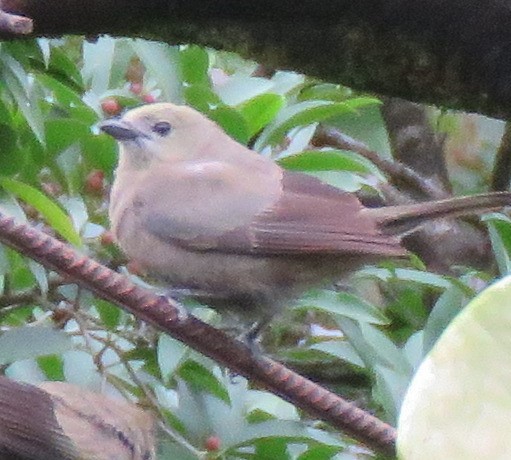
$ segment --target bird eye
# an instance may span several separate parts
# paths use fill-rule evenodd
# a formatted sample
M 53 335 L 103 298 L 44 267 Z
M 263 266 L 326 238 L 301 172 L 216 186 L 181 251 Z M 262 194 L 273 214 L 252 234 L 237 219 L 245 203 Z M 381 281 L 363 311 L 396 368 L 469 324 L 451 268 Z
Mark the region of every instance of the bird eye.
M 156 123 L 152 128 L 152 131 L 161 136 L 166 136 L 171 130 L 171 125 L 167 122 L 164 121 Z

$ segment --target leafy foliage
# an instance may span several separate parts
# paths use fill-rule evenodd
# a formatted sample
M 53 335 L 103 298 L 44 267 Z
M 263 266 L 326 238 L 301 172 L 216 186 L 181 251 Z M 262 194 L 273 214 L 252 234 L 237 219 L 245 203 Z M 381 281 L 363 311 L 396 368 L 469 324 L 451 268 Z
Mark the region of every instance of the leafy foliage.
M 332 148 L 312 149 L 310 141 L 319 122 L 332 121 L 342 130 L 388 155 L 388 145 L 382 120 L 378 113 L 378 100 L 335 85 L 313 81 L 289 71 L 253 76 L 257 66 L 231 55 L 216 53 L 194 46 L 170 47 L 159 43 L 103 37 L 92 43 L 75 38 L 2 43 L 0 49 L 0 209 L 20 220 L 32 222 L 116 269 L 127 263 L 109 239 L 106 203 L 116 161 L 116 149 L 113 140 L 98 133 L 95 124 L 104 117 L 145 102 L 166 101 L 190 104 L 219 123 L 232 137 L 279 161 L 285 167 L 310 173 L 350 190 L 370 187 L 371 178 L 384 178 L 376 166 L 354 152 Z M 1 360 L 9 376 L 29 381 L 60 378 L 97 388 L 105 382 L 124 394 L 155 401 L 172 435 L 162 439 L 161 458 L 200 459 L 206 450 L 210 458 L 334 459 L 365 458 L 366 452 L 352 448 L 352 442 L 319 423 L 301 416 L 292 406 L 273 395 L 251 388 L 244 379 L 230 376 L 226 371 L 169 337 L 157 335 L 128 314 L 55 276 L 9 249 L 0 246 Z M 389 262 L 381 266 L 364 268 L 356 275 L 350 292 L 316 291 L 303 298 L 267 336 L 264 343 L 269 352 L 299 368 L 331 368 L 332 389 L 366 402 L 368 408 L 390 422 L 396 421 L 403 395 L 415 369 L 457 311 L 473 296 L 472 279 L 490 280 L 493 275 L 465 270 L 459 278 L 430 273 L 417 261 L 415 268 L 401 267 Z M 509 220 L 498 214 L 487 218 L 500 271 L 507 274 L 511 252 Z M 214 323 L 219 320 L 215 313 L 197 306 L 193 312 Z M 219 439 L 218 448 L 211 451 L 211 437 Z M 327 377 L 318 372 L 317 381 Z

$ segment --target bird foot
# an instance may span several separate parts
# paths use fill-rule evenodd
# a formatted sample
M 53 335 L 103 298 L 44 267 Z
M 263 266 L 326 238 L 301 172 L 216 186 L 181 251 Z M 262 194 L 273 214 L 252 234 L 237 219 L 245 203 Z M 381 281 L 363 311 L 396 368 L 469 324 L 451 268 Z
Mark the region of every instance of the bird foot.
M 180 299 L 176 299 L 176 297 L 172 295 L 165 294 L 163 294 L 159 296 L 167 301 L 170 300 L 168 299 L 173 300 L 172 305 L 177 311 L 177 320 L 180 321 L 184 321 L 189 318 L 189 313 L 187 309 L 181 304 Z

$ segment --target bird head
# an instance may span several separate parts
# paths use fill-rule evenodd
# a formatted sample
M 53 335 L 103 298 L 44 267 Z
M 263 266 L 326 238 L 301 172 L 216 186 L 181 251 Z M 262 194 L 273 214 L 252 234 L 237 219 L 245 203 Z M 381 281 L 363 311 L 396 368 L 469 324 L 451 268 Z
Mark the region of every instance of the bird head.
M 170 162 L 195 159 L 200 156 L 204 158 L 204 153 L 208 151 L 205 147 L 214 132 L 218 131 L 227 137 L 219 127 L 199 112 L 185 106 L 180 106 L 169 103 L 156 103 L 139 107 L 126 112 L 122 117 L 109 119 L 100 123 L 99 128 L 117 140 L 120 144 L 120 158 L 137 167 L 149 166 L 153 161 L 161 161 Z

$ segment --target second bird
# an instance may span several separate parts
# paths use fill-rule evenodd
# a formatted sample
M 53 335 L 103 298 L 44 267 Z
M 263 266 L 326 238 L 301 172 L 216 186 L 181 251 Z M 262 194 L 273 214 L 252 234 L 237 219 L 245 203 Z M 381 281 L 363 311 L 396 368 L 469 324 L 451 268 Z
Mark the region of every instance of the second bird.
M 391 257 L 406 257 L 408 253 L 401 243 L 401 234 L 430 219 L 489 211 L 511 204 L 511 192 L 494 193 L 407 205 L 366 208 L 354 194 L 345 192 L 308 175 L 284 170 L 272 160 L 253 151 L 233 140 L 215 123 L 190 107 L 159 103 L 133 109 L 119 119 L 106 120 L 99 127 L 120 142 L 120 157 L 112 190 L 109 212 L 113 233 L 124 252 L 153 278 L 175 289 L 185 290 L 200 301 L 216 308 L 238 312 L 247 319 L 264 324 L 288 302 L 308 288 L 331 282 L 365 264 Z

